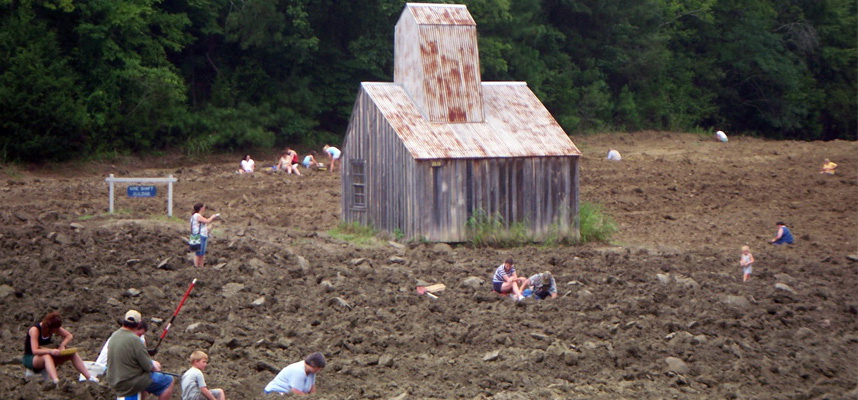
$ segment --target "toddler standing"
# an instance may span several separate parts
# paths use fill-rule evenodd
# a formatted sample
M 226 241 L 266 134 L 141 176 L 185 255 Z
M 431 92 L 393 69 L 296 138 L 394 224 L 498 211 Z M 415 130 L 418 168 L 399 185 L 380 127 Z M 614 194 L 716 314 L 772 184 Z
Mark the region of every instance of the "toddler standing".
M 740 260 L 740 265 L 743 269 L 743 282 L 747 282 L 749 279 L 752 272 L 752 266 L 755 260 L 752 254 L 751 254 L 748 246 L 742 246 L 742 252 Z

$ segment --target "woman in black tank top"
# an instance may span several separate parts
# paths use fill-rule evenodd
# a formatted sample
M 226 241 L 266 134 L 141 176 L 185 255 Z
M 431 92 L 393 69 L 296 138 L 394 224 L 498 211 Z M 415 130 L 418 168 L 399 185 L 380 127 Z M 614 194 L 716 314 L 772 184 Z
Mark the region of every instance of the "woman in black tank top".
M 28 330 L 25 340 L 23 363 L 25 367 L 37 372 L 45 370 L 54 383 L 58 383 L 59 379 L 57 371 L 57 367 L 67 361 L 71 360 L 78 371 L 90 380 L 94 380 L 86 368 L 80 356 L 76 353 L 68 355 L 61 355 L 61 351 L 66 349 L 69 342 L 73 339 L 73 335 L 62 327 L 62 320 L 59 313 L 51 312 L 44 317 L 41 322 L 33 325 Z M 63 338 L 57 349 L 45 347 L 51 345 L 54 333 Z

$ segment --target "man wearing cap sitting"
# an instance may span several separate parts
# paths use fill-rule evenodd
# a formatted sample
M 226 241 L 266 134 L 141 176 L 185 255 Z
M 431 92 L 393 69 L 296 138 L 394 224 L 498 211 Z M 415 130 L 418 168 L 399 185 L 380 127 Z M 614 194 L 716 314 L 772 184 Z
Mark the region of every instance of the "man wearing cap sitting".
M 556 282 L 550 271 L 544 271 L 544 272 L 533 275 L 526 281 L 525 287 L 529 286 L 533 287 L 533 296 L 541 300 L 547 297 L 556 298 L 557 294 Z
M 324 355 L 318 351 L 309 355 L 302 361 L 291 364 L 280 371 L 273 380 L 267 384 L 263 392 L 268 393 L 291 393 L 304 395 L 309 394 L 313 394 L 316 392 L 315 381 L 316 374 L 320 372 L 326 365 L 326 361 Z
M 116 391 L 119 397 L 133 396 L 144 391 L 157 396 L 159 400 L 166 400 L 171 397 L 174 386 L 173 377 L 159 372 L 161 368 L 160 363 L 151 359 L 144 345 L 135 333 L 136 328 L 142 323 L 142 316 L 137 310 L 129 310 L 125 315 L 120 328 L 111 335 L 108 345 L 107 376 L 107 384 Z

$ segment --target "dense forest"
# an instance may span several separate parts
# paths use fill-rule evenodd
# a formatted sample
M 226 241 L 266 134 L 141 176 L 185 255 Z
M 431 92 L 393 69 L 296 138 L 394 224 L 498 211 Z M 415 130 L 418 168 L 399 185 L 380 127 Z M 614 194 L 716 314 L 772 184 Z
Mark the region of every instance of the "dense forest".
M 310 146 L 341 141 L 361 81 L 392 81 L 393 34 L 404 0 L 0 0 L 0 162 L 97 158 L 122 153 L 182 149 L 190 153 L 292 144 Z M 598 131 L 670 130 L 685 131 L 724 130 L 728 133 L 801 140 L 856 139 L 858 8 L 853 0 L 475 0 L 452 2 L 466 4 L 477 23 L 483 81 L 526 81 L 568 133 L 575 135 Z

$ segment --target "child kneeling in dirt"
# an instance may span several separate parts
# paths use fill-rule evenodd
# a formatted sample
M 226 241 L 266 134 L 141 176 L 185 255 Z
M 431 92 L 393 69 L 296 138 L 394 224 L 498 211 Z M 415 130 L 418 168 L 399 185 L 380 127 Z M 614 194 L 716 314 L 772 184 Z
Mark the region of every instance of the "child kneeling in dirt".
M 203 373 L 208 364 L 208 358 L 205 352 L 199 351 L 194 351 L 189 358 L 192 367 L 187 370 L 183 375 L 181 380 L 182 394 L 182 400 L 226 400 L 225 392 L 221 389 L 208 389 Z

